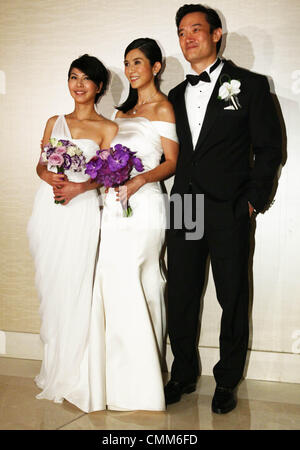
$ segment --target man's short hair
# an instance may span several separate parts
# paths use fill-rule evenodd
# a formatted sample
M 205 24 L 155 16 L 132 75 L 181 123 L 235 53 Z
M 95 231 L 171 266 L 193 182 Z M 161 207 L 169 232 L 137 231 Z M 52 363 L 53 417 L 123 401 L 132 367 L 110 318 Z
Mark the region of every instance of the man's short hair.
M 184 16 L 190 13 L 196 12 L 200 12 L 206 14 L 206 19 L 210 26 L 210 30 L 211 34 L 216 28 L 222 28 L 222 23 L 220 18 L 217 12 L 213 9 L 200 4 L 186 4 L 179 8 L 176 14 L 176 19 L 175 17 L 177 29 L 178 31 L 180 23 Z M 221 46 L 222 38 L 217 42 L 216 47 L 218 53 Z

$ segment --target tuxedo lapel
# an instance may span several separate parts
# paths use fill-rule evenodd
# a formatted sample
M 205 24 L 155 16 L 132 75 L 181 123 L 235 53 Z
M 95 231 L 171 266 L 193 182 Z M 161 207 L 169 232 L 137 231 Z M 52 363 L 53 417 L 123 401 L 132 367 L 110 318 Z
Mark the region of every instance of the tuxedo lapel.
M 175 106 L 177 110 L 176 119 L 178 130 L 181 136 L 184 136 L 184 142 L 186 143 L 185 147 L 191 150 L 191 153 L 193 153 L 193 148 L 192 137 L 188 119 L 186 106 L 185 99 L 185 92 L 187 81 L 184 81 L 179 87 L 177 93 L 177 97 L 176 101 Z
M 211 129 L 217 117 L 220 112 L 224 107 L 224 102 L 218 100 L 218 93 L 220 86 L 220 78 L 225 72 L 229 75 L 228 71 L 229 65 L 227 61 L 224 61 L 224 65 L 220 74 L 217 80 L 213 91 L 209 101 L 201 130 L 195 147 L 195 151 L 199 154 L 205 151 L 205 147 L 203 145 L 207 135 Z

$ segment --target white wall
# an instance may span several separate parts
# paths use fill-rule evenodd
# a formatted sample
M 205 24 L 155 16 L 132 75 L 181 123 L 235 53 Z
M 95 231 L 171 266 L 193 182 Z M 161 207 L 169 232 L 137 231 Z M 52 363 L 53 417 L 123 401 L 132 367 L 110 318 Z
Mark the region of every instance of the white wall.
M 10 356 L 40 358 L 38 302 L 34 285 L 34 272 L 25 232 L 35 192 L 39 182 L 35 172 L 40 140 L 47 118 L 55 114 L 66 113 L 72 111 L 72 101 L 68 93 L 66 78 L 70 62 L 85 52 L 99 57 L 112 72 L 111 90 L 100 104 L 101 112 L 110 117 L 115 104 L 125 97 L 128 86 L 123 73 L 123 53 L 126 46 L 136 37 L 153 37 L 161 44 L 167 65 L 163 77 L 162 89 L 165 93 L 183 79 L 187 65 L 181 54 L 177 38 L 174 18 L 177 10 L 184 2 L 176 0 L 139 0 L 0 0 L 0 93 L 1 155 L 0 202 L 1 214 L 0 237 L 1 254 L 0 261 L 1 278 L 0 295 L 0 354 Z M 251 350 L 246 376 L 254 378 L 300 382 L 300 295 L 299 253 L 300 215 L 299 211 L 300 179 L 299 175 L 300 139 L 299 129 L 300 77 L 299 36 L 300 0 L 210 0 L 209 5 L 217 9 L 223 20 L 226 46 L 224 56 L 249 69 L 267 75 L 278 98 L 285 121 L 287 140 L 287 164 L 283 168 L 274 205 L 267 213 L 257 218 L 253 267 L 253 289 L 254 295 L 251 325 Z M 203 371 L 211 375 L 211 367 L 218 358 L 218 340 L 220 309 L 216 299 L 214 286 L 210 275 L 204 303 L 200 341 Z

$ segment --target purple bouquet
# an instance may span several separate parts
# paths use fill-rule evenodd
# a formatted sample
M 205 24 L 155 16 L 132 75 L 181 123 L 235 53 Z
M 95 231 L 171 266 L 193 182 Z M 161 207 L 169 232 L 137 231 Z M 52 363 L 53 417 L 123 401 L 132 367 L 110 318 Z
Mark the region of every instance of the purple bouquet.
M 57 167 L 57 173 L 64 173 L 66 169 L 75 172 L 79 172 L 83 170 L 86 166 L 86 161 L 85 157 L 82 152 L 75 144 L 68 140 L 58 140 L 54 138 L 50 138 L 49 142 L 47 144 L 43 149 L 40 159 L 41 163 L 46 163 L 50 165 L 50 167 Z M 55 200 L 55 203 L 64 203 L 64 200 L 60 201 Z
M 130 178 L 130 173 L 133 167 L 139 172 L 143 172 L 144 168 L 140 158 L 136 157 L 134 152 L 133 152 L 128 148 L 120 144 L 118 144 L 107 150 L 102 150 L 96 151 L 97 155 L 90 160 L 86 165 L 85 173 L 90 175 L 91 179 L 106 187 L 115 187 L 119 186 L 125 182 Z M 128 217 L 132 215 L 132 210 L 129 204 L 123 207 L 125 217 Z

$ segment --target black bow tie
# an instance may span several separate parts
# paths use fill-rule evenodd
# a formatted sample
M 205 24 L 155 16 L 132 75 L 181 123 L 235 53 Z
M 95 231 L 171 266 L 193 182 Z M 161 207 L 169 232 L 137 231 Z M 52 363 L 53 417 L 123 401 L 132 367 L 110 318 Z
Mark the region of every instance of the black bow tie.
M 190 74 L 186 75 L 186 78 L 189 83 L 193 86 L 197 84 L 198 84 L 199 81 L 210 82 L 211 82 L 211 80 L 209 74 L 205 71 L 198 75 L 194 75 Z
M 197 84 L 198 84 L 199 81 L 210 82 L 211 82 L 211 79 L 209 75 L 206 71 L 205 71 L 198 75 L 190 75 L 192 74 L 186 75 L 186 77 L 187 81 L 193 86 Z M 211 67 L 209 72 L 211 73 L 217 68 L 221 61 L 219 58 L 218 58 L 214 65 Z

